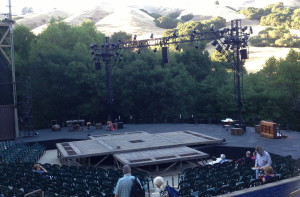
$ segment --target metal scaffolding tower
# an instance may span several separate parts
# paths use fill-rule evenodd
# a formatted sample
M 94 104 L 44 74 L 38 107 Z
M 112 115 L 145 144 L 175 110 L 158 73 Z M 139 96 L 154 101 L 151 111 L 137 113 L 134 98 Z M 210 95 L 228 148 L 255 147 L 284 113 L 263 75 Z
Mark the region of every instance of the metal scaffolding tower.
M 12 89 L 13 97 L 14 115 L 14 119 L 16 136 L 19 136 L 18 118 L 17 105 L 16 83 L 15 71 L 14 50 L 13 29 L 13 25 L 15 22 L 12 18 L 11 4 L 11 0 L 8 1 L 8 7 L 9 11 L 6 15 L 5 13 L 5 17 L 0 23 L 0 53 L 11 66 L 12 76 Z

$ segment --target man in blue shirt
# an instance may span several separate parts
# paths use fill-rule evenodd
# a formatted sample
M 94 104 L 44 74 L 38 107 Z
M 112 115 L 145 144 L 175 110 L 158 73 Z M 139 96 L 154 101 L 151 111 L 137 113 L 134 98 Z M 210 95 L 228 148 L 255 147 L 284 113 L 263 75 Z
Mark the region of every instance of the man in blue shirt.
M 114 190 L 115 197 L 130 197 L 130 192 L 133 184 L 133 180 L 135 177 L 131 175 L 131 169 L 129 165 L 124 165 L 123 168 L 123 172 L 124 176 L 118 180 L 117 184 Z M 137 181 L 140 183 L 138 179 L 137 177 Z

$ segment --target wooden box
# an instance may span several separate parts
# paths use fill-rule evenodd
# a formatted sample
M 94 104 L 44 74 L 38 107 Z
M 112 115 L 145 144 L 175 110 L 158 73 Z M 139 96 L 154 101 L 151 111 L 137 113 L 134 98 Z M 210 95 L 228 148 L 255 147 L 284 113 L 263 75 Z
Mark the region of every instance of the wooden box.
M 277 134 L 278 126 L 276 123 L 267 121 L 261 121 L 260 124 L 260 132 L 261 136 L 269 138 L 278 138 Z
M 231 135 L 242 135 L 244 132 L 243 128 L 231 128 Z

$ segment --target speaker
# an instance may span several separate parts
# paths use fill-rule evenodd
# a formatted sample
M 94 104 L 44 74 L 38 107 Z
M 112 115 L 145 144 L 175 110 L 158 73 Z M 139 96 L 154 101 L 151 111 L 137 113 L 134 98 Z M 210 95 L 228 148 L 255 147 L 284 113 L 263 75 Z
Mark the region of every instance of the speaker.
M 247 49 L 241 49 L 240 51 L 241 59 L 248 59 L 248 56 Z
M 162 47 L 162 57 L 163 63 L 168 63 L 168 47 Z

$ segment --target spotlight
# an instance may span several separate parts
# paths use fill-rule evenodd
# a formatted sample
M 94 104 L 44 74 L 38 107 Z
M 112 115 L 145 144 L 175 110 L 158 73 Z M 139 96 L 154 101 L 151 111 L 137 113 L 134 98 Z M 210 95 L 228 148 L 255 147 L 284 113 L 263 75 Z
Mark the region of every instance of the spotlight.
M 241 29 L 243 33 L 244 32 L 246 31 L 248 27 L 246 26 Z
M 225 49 L 225 50 L 229 50 L 230 45 L 228 44 Z
M 215 39 L 211 44 L 214 46 L 216 46 L 218 43 L 217 39 L 216 41 Z
M 150 38 L 152 39 L 154 37 L 153 33 L 151 33 Z
M 223 49 L 221 45 L 218 44 L 215 49 L 219 52 L 221 53 Z
M 177 37 L 176 31 L 173 31 L 173 36 L 176 37 Z
M 210 31 L 214 31 L 214 25 L 211 25 L 210 27 Z
M 253 34 L 253 30 L 251 25 L 249 29 L 250 29 L 250 34 Z
M 157 48 L 156 48 L 152 51 L 157 52 Z
M 138 48 L 137 53 L 140 54 L 141 52 L 140 48 L 139 50 Z
M 137 35 L 135 34 L 133 38 L 133 40 L 136 40 L 137 39 Z
M 197 33 L 196 28 L 193 29 L 193 30 L 194 35 L 195 34 Z
M 180 50 L 179 45 L 178 46 L 177 44 L 175 49 L 178 51 Z
M 199 47 L 199 45 L 197 44 L 194 46 L 197 50 Z
M 96 44 L 91 44 L 90 47 L 92 49 L 97 48 L 99 46 Z
M 236 47 L 233 45 L 232 45 L 230 46 L 230 50 L 232 50 Z
M 159 43 L 159 44 L 161 48 L 163 44 L 161 40 Z

